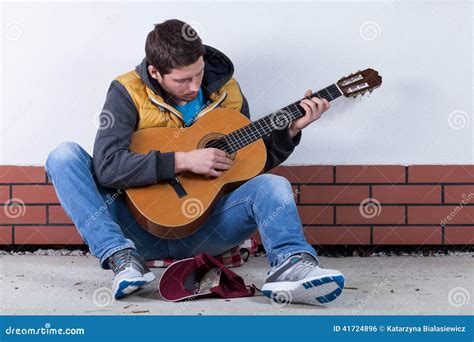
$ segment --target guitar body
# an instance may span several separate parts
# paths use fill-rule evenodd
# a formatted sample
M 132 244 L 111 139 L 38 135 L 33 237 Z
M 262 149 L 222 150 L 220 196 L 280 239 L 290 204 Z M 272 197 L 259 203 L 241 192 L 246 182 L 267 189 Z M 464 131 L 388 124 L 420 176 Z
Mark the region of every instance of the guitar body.
M 159 127 L 140 130 L 134 133 L 131 140 L 130 151 L 143 154 L 156 150 L 163 152 L 184 152 L 209 147 L 215 147 L 225 151 L 234 162 L 231 168 L 222 172 L 219 177 L 208 177 L 190 172 L 184 172 L 176 175 L 174 182 L 164 181 L 145 187 L 125 189 L 126 197 L 131 211 L 141 226 L 152 234 L 165 239 L 183 238 L 195 232 L 205 221 L 211 212 L 214 205 L 221 196 L 263 172 L 267 157 L 265 144 L 261 138 L 278 129 L 286 128 L 288 123 L 305 115 L 305 111 L 299 104 L 299 100 L 254 122 L 238 112 L 230 109 L 217 108 L 203 115 L 190 128 L 177 128 Z M 305 98 L 316 97 L 330 101 L 342 96 L 355 98 L 373 90 L 381 85 L 382 79 L 378 72 L 370 68 L 345 76 L 335 83 Z
M 135 218 L 144 229 L 161 238 L 172 239 L 183 238 L 195 232 L 205 221 L 211 212 L 214 205 L 221 196 L 233 190 L 246 181 L 262 173 L 266 162 L 266 150 L 263 140 L 259 139 L 231 154 L 230 158 L 235 162 L 229 170 L 224 170 L 219 177 L 209 177 L 189 172 L 183 172 L 175 176 L 186 193 L 181 198 L 174 187 L 167 181 L 162 181 L 156 184 L 144 187 L 125 189 L 128 206 Z M 179 128 L 159 127 L 140 130 L 133 134 L 130 150 L 137 153 L 146 154 L 154 149 L 163 152 L 179 151 L 184 152 L 205 147 L 214 140 L 252 122 L 239 112 L 230 109 L 216 108 L 203 116 L 188 128 Z

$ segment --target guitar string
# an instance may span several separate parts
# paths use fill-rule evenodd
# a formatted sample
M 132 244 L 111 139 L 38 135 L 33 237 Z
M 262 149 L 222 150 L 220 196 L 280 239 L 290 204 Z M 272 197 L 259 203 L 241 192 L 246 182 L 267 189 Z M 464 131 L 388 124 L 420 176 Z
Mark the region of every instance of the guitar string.
M 276 127 L 275 123 L 270 119 L 271 115 L 275 115 L 282 114 L 285 118 L 285 122 L 287 121 L 294 120 L 302 112 L 295 106 L 297 112 L 289 110 L 290 116 L 287 116 L 284 112 L 285 109 L 281 109 L 267 116 L 257 120 L 248 125 L 230 133 L 223 137 L 226 142 L 222 141 L 222 138 L 217 139 L 215 143 L 207 145 L 209 147 L 222 148 L 229 152 L 226 148 L 228 146 L 233 150 L 237 150 L 245 146 L 249 143 L 271 133 Z M 236 135 L 235 143 L 230 142 L 225 139 L 227 137 L 231 138 Z M 261 127 L 257 128 L 257 123 Z M 242 138 L 238 136 L 241 134 Z
M 212 147 L 222 149 L 229 153 L 235 151 L 260 138 L 270 133 L 276 128 L 273 122 L 270 118 L 275 115 L 282 114 L 285 116 L 285 121 L 292 121 L 302 114 L 299 104 L 300 100 L 251 123 L 250 124 L 228 134 L 221 138 L 217 139 L 205 147 Z M 324 98 L 329 101 L 330 101 L 342 95 L 335 85 L 334 83 L 332 85 L 317 92 L 316 92 L 305 98 L 317 97 L 321 99 Z M 235 137 L 234 142 L 228 141 L 226 137 L 230 139 Z M 296 111 L 290 110 L 290 106 L 295 107 Z M 268 126 L 268 118 L 273 125 Z M 228 151 L 226 147 L 230 147 L 233 151 Z M 258 123 L 261 128 L 256 127 Z M 285 114 L 286 110 L 290 115 Z M 238 136 L 242 133 L 242 138 Z M 265 123 L 265 127 L 261 125 Z
M 268 118 L 274 115 L 283 114 L 287 119 L 293 120 L 297 118 L 302 112 L 297 105 L 300 102 L 298 101 L 293 103 L 288 106 L 281 109 L 246 126 L 241 129 L 242 133 L 246 133 L 247 134 L 246 138 L 244 135 L 244 140 L 237 140 L 237 145 L 233 147 L 238 149 L 255 140 L 271 132 L 275 128 L 274 124 L 269 127 Z M 316 96 L 320 98 L 325 98 L 329 101 L 333 100 L 341 95 L 338 89 L 333 85 L 325 89 L 321 90 L 307 97 L 308 98 Z M 227 136 L 234 134 L 238 134 L 239 130 L 227 134 Z M 327 94 L 328 92 L 329 97 L 322 93 L 328 89 Z M 290 107 L 291 106 L 295 107 L 296 111 L 291 110 Z M 284 111 L 289 112 L 290 116 L 285 115 Z M 258 124 L 263 130 L 259 129 L 256 125 Z M 253 136 L 251 135 L 255 132 L 259 134 Z M 260 123 L 264 123 L 266 127 L 265 127 Z M 271 131 L 267 132 L 268 128 Z M 250 129 L 250 132 L 247 131 Z
M 233 152 L 227 150 L 226 147 L 229 146 L 234 151 L 239 149 L 269 133 L 275 129 L 274 123 L 269 127 L 268 119 L 273 115 L 283 114 L 287 120 L 293 120 L 302 113 L 296 105 L 298 101 L 286 107 L 279 110 L 235 131 L 230 133 L 223 137 L 225 141 L 224 143 L 221 138 L 217 139 L 214 143 L 209 144 L 208 147 L 214 147 L 222 149 L 228 152 Z M 320 91 L 309 96 L 306 98 L 317 96 L 320 98 L 325 98 L 330 101 L 335 98 L 341 95 L 339 91 L 335 88 L 328 92 L 330 99 L 323 95 L 319 95 L 325 90 Z M 233 134 L 237 136 L 234 143 L 230 142 L 225 139 L 227 137 L 231 138 Z M 293 111 L 288 107 L 293 106 L 296 108 L 296 112 Z M 287 116 L 283 111 L 287 111 L 292 116 Z M 242 133 L 243 140 L 239 137 L 239 133 Z M 255 125 L 259 124 L 262 129 L 260 129 Z M 261 124 L 264 123 L 265 127 Z
M 230 144 L 232 149 L 239 149 L 249 143 L 271 132 L 275 128 L 275 124 L 269 125 L 274 127 L 269 127 L 268 118 L 275 114 L 283 114 L 286 118 L 285 123 L 288 119 L 293 120 L 301 114 L 301 107 L 296 105 L 300 102 L 298 101 L 288 106 L 277 111 L 246 126 L 241 129 L 241 132 L 246 134 L 243 140 L 238 139 L 234 145 Z M 331 85 L 331 86 L 317 92 L 307 97 L 308 98 L 316 96 L 319 98 L 324 98 L 330 101 L 340 96 L 341 94 L 335 85 Z M 227 136 L 232 137 L 232 134 L 237 134 L 237 138 L 240 131 L 238 129 Z M 292 105 L 297 111 L 290 110 Z M 285 111 L 289 112 L 290 116 L 285 115 Z M 257 123 L 262 128 L 262 130 L 257 127 Z

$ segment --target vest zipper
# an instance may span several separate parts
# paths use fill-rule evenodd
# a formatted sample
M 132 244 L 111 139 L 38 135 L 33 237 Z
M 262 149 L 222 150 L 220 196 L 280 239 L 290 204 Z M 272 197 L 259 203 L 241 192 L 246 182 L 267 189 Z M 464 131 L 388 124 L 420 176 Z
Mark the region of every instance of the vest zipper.
M 161 107 L 163 107 L 179 118 L 180 120 L 184 122 L 184 120 L 181 116 L 174 108 L 170 106 L 160 102 L 155 99 L 151 96 L 149 96 L 150 101 L 161 109 Z
M 216 108 L 219 104 L 223 102 L 227 95 L 227 93 L 228 92 L 224 91 L 220 98 L 213 103 L 209 106 L 207 107 L 199 113 L 196 116 L 193 121 L 194 122 L 198 120 L 199 118 Z

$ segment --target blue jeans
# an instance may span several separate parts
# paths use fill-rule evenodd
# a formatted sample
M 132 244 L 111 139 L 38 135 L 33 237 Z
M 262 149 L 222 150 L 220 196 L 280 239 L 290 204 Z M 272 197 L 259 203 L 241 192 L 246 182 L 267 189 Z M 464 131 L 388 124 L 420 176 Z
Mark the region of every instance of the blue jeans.
M 317 257 L 315 250 L 305 239 L 301 223 L 294 200 L 291 185 L 285 177 L 269 174 L 259 175 L 219 199 L 205 223 L 194 233 L 186 238 L 169 240 L 156 237 L 141 227 L 135 220 L 127 206 L 124 190 L 100 187 L 94 175 L 91 156 L 78 144 L 70 142 L 61 144 L 50 153 L 46 162 L 46 170 L 51 179 L 62 207 L 74 223 L 84 241 L 89 247 L 91 254 L 99 258 L 101 267 L 108 270 L 107 258 L 117 251 L 127 248 L 134 248 L 147 260 L 170 258 L 186 258 L 202 253 L 217 256 L 240 244 L 254 234 L 258 229 L 271 266 L 277 266 L 294 254 L 305 252 Z

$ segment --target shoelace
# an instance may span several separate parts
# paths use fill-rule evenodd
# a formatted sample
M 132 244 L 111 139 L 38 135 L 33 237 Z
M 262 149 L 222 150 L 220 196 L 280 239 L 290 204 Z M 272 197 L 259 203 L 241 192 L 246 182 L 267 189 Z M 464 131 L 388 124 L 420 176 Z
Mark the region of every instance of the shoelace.
M 115 273 L 117 273 L 121 271 L 125 268 L 126 265 L 131 263 L 132 255 L 132 251 L 124 250 L 125 251 L 120 251 L 113 255 L 110 261 L 111 261 L 111 267 Z
M 319 267 L 319 263 L 315 261 L 303 259 L 302 262 L 302 263 L 311 267 Z
M 307 268 L 309 267 L 311 268 L 315 268 L 319 267 L 318 261 L 306 259 L 302 259 L 299 263 L 295 264 L 295 268 L 286 276 L 292 279 L 296 279 L 304 277 L 308 273 L 311 271 Z

